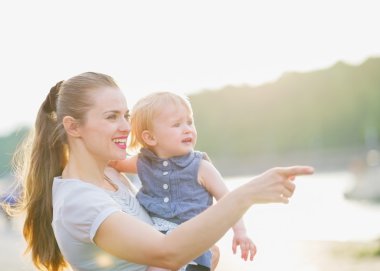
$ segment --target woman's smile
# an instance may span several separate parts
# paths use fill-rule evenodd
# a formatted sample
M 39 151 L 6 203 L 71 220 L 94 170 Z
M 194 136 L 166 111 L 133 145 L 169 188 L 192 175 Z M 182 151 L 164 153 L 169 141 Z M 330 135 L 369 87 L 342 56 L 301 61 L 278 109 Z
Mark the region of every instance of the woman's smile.
M 112 140 L 117 146 L 118 147 L 121 149 L 125 150 L 127 147 L 127 138 L 129 137 L 125 136 L 123 136 L 121 137 L 113 138 Z

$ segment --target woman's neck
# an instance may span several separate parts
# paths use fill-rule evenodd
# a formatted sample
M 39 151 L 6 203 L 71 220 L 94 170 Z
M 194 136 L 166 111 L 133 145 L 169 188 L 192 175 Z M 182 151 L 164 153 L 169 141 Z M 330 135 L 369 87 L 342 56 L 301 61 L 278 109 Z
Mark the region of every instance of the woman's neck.
M 107 164 L 106 161 L 100 161 L 96 159 L 93 155 L 91 155 L 87 152 L 79 151 L 81 150 L 75 151 L 71 150 L 68 161 L 63 171 L 62 176 L 64 178 L 73 178 L 88 182 L 95 184 L 101 184 L 104 180 L 104 170 Z

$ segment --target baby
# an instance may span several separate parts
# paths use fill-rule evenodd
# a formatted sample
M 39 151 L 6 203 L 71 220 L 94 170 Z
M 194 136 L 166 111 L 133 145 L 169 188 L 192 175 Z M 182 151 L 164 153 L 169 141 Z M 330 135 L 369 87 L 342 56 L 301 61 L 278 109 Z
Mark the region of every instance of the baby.
M 140 150 L 138 156 L 119 161 L 114 161 L 111 165 L 120 171 L 129 172 L 137 172 L 142 185 L 136 196 L 140 203 L 149 213 L 157 229 L 162 232 L 167 233 L 178 225 L 197 215 L 213 204 L 213 198 L 219 200 L 227 193 L 228 189 L 218 171 L 209 160 L 204 153 L 194 150 L 197 138 L 197 132 L 194 124 L 192 107 L 187 98 L 170 92 L 157 92 L 140 99 L 133 108 L 131 118 L 131 138 L 130 149 Z M 257 248 L 247 235 L 244 223 L 241 219 L 233 227 L 234 236 L 232 243 L 233 252 L 236 253 L 237 247 L 240 246 L 241 256 L 244 260 L 253 260 Z M 207 251 L 188 265 L 187 270 L 211 270 L 211 252 Z M 166 270 L 150 266 L 149 270 Z

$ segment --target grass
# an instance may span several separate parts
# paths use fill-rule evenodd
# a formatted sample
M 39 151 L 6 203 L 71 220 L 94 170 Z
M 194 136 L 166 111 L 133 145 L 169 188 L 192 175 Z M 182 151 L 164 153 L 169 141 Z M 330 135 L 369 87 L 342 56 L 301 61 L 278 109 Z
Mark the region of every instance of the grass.
M 334 244 L 332 248 L 331 247 L 331 251 L 334 256 L 343 257 L 347 257 L 354 258 L 358 260 L 361 260 L 365 258 L 379 258 L 380 260 L 380 240 L 374 240 L 376 241 L 360 242 L 343 242 Z

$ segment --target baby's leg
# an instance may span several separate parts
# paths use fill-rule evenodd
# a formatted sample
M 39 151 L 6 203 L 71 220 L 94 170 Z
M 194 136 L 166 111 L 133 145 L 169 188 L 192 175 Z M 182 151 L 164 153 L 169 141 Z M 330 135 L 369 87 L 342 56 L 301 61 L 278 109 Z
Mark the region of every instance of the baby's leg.
M 172 271 L 172 270 L 160 268 L 158 267 L 154 267 L 150 266 L 145 270 L 148 271 Z M 175 271 L 184 271 L 186 270 L 186 266 L 183 267 Z
M 211 271 L 217 270 L 216 269 L 216 268 L 218 264 L 220 256 L 220 251 L 218 246 L 216 245 L 215 245 L 211 247 L 210 250 L 212 254 L 211 265 Z
M 172 271 L 168 269 L 165 269 L 157 267 L 153 267 L 149 266 L 146 270 L 147 271 Z

